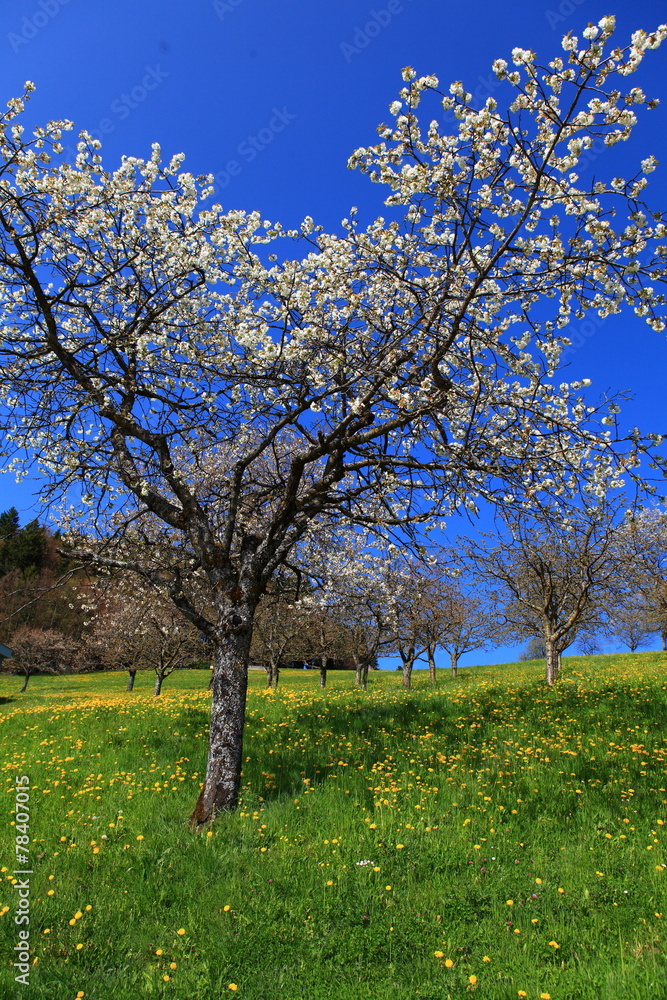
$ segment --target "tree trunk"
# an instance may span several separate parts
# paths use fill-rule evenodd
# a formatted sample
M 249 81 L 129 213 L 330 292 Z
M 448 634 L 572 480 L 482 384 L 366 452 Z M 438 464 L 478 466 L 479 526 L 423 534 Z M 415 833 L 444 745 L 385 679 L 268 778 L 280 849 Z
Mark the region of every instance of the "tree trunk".
M 267 677 L 266 689 L 271 689 L 275 690 L 277 688 L 279 677 L 279 666 L 278 662 L 270 661 L 266 669 Z
M 361 684 L 362 690 L 367 691 L 367 685 L 368 677 L 369 665 L 367 660 L 363 665 L 361 679 Z
M 546 667 L 546 682 L 548 686 L 553 686 L 557 673 L 557 667 L 558 655 L 553 641 L 551 640 L 545 639 Z
M 402 656 L 402 670 L 403 678 L 402 683 L 404 689 L 410 689 L 411 685 L 411 677 L 415 656 L 413 651 L 407 656 Z
M 456 652 L 451 652 L 450 654 L 451 672 L 451 676 L 453 680 L 457 677 L 458 663 L 459 654 Z
M 154 696 L 160 695 L 163 681 L 164 677 L 161 673 L 157 673 L 155 682 L 154 691 Z
M 319 670 L 320 675 L 319 684 L 320 688 L 325 688 L 327 679 L 327 657 L 322 657 L 320 661 L 320 665 Z
M 22 686 L 20 690 L 20 694 L 21 693 L 25 692 L 26 688 L 27 688 L 30 675 L 29 673 L 26 673 L 24 681 Z
M 128 672 L 129 675 L 126 690 L 128 692 L 132 691 L 134 686 L 137 670 L 136 668 L 132 669 L 129 669 Z
M 436 668 L 435 661 L 434 657 L 435 647 L 430 645 L 426 647 L 428 661 L 429 671 L 429 678 L 432 684 L 436 682 Z
M 362 682 L 362 676 L 363 666 L 362 661 L 355 656 L 355 685 L 360 686 Z
M 242 627 L 221 638 L 215 651 L 208 756 L 205 779 L 197 802 L 190 819 L 191 828 L 196 828 L 213 820 L 220 812 L 234 810 L 238 803 L 243 757 L 243 738 L 247 684 L 247 673 L 254 611 L 253 607 L 240 612 L 245 620 Z
M 667 629 L 662 629 L 661 631 L 662 647 L 662 651 L 667 651 Z

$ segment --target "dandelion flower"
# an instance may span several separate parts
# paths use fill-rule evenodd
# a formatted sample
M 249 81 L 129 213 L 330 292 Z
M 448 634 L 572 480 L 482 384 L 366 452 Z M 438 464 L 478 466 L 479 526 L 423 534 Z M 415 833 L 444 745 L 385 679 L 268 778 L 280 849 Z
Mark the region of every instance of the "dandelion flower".
M 78 943 L 76 946 L 76 950 L 80 950 L 83 948 L 83 944 L 82 943 Z
M 155 953 L 158 957 L 159 956 L 163 954 L 163 950 L 161 949 L 157 949 Z
M 446 959 L 444 963 L 447 968 L 451 968 L 455 965 L 454 964 L 453 960 L 449 959 Z
M 237 984 L 233 983 L 231 983 L 228 985 L 228 989 L 232 991 L 237 991 L 238 987 Z
M 555 948 L 553 949 L 557 949 L 560 947 L 558 943 L 555 941 L 553 940 L 549 942 L 549 946 Z
M 144 836 L 142 835 L 138 835 L 136 838 L 137 841 L 142 841 L 144 838 Z
M 508 906 L 512 906 L 514 905 L 514 901 L 510 899 L 506 901 Z
M 485 955 L 482 959 L 483 962 L 487 963 L 491 961 L 490 957 Z
M 177 968 L 177 964 L 176 962 L 172 962 L 169 964 L 169 968 L 173 970 L 174 970 Z
M 185 934 L 186 932 L 184 928 L 179 928 L 176 933 L 180 936 L 186 935 Z
M 441 951 L 437 950 L 434 952 L 434 956 L 439 959 L 444 957 L 444 953 Z
M 223 911 L 225 912 L 229 912 L 231 908 L 228 904 L 223 907 Z
M 469 976 L 469 982 L 472 986 L 476 985 L 478 980 L 476 974 L 475 976 L 474 974 Z

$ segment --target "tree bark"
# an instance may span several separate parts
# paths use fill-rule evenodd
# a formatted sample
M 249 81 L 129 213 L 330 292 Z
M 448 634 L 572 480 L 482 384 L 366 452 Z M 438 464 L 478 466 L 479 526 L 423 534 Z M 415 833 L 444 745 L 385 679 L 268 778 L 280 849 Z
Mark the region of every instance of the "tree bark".
M 319 684 L 320 688 L 325 688 L 327 679 L 327 666 L 326 666 L 328 657 L 322 657 L 320 661 L 320 665 L 319 670 L 320 675 Z
M 455 652 L 451 652 L 450 654 L 451 672 L 451 676 L 454 680 L 457 676 L 458 665 L 458 661 L 459 655 Z
M 160 695 L 163 681 L 164 677 L 161 673 L 157 673 L 155 682 L 154 691 L 154 696 Z
M 267 673 L 267 679 L 266 688 L 275 690 L 277 688 L 279 679 L 279 662 L 270 662 L 266 669 Z
M 20 694 L 21 693 L 25 692 L 26 688 L 27 688 L 30 675 L 29 673 L 26 673 L 24 681 L 22 686 L 20 690 Z
M 407 656 L 402 656 L 402 671 L 403 677 L 402 684 L 404 689 L 410 689 L 411 685 L 411 676 L 415 657 L 413 649 Z
M 355 657 L 355 683 L 357 686 L 361 686 L 362 680 L 362 675 L 363 665 L 361 660 Z
M 366 661 L 363 666 L 362 670 L 361 681 L 361 687 L 363 691 L 367 691 L 367 686 L 369 666 L 368 661 Z
M 557 666 L 558 656 L 554 642 L 549 639 L 545 639 L 546 667 L 546 682 L 548 686 L 553 686 L 557 673 Z
M 666 629 L 661 630 L 662 647 L 662 651 L 667 651 L 667 629 Z
M 132 669 L 129 669 L 128 672 L 129 675 L 126 690 L 128 692 L 132 691 L 134 686 L 137 670 L 136 668 Z
M 253 608 L 245 610 L 243 626 L 220 639 L 215 650 L 208 758 L 205 779 L 196 805 L 190 817 L 190 826 L 195 829 L 213 820 L 220 812 L 234 810 L 238 803 L 243 757 L 243 739 L 247 685 L 247 671 L 252 631 Z
M 436 682 L 436 668 L 434 656 L 435 647 L 430 645 L 426 647 L 429 669 L 429 678 L 432 684 Z

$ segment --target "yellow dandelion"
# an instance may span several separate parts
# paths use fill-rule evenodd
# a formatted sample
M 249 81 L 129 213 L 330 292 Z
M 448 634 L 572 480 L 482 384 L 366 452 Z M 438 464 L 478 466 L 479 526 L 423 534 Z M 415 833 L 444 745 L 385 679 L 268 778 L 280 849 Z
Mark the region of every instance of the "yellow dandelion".
M 490 957 L 485 955 L 482 959 L 483 962 L 487 963 L 491 961 Z
M 179 928 L 176 933 L 180 936 L 182 936 L 186 934 L 185 928 Z
M 168 982 L 170 980 L 170 976 L 165 974 L 162 978 L 164 982 Z
M 550 994 L 546 992 L 542 992 L 540 995 L 540 1000 L 551 1000 L 551 996 Z
M 76 946 L 76 950 L 80 950 L 83 948 L 83 944 L 82 943 L 78 943 Z
M 177 968 L 177 964 L 176 962 L 172 962 L 169 964 L 169 968 L 173 970 L 174 970 Z
M 238 987 L 237 984 L 233 983 L 231 983 L 228 985 L 228 989 L 232 991 L 237 991 Z
M 155 953 L 157 956 L 161 956 L 163 953 L 163 949 L 157 949 Z
M 82 911 L 79 910 L 78 912 L 77 910 L 74 916 L 76 920 L 80 919 L 83 915 Z
M 404 849 L 404 845 L 400 843 L 396 845 L 396 849 Z
M 225 912 L 229 912 L 231 909 L 230 904 L 229 906 L 228 904 L 223 907 L 223 911 Z
M 136 838 L 137 841 L 142 841 L 144 838 L 144 836 L 142 835 L 138 835 Z
M 553 949 L 557 949 L 560 947 L 558 943 L 555 941 L 553 940 L 549 942 L 549 946 L 555 948 Z
M 434 956 L 439 959 L 443 958 L 445 954 L 441 951 L 437 950 L 434 952 Z
M 386 891 L 391 891 L 392 887 L 391 885 L 386 885 L 385 888 Z
M 326 883 L 327 886 L 329 886 L 333 885 L 333 880 L 328 880 Z
M 449 958 L 445 960 L 444 965 L 448 968 L 452 968 L 454 965 L 454 961 Z
M 476 974 L 475 976 L 474 974 L 469 976 L 469 982 L 472 986 L 476 985 L 478 980 Z
M 514 901 L 510 899 L 506 901 L 506 902 L 508 906 L 512 906 L 514 905 Z

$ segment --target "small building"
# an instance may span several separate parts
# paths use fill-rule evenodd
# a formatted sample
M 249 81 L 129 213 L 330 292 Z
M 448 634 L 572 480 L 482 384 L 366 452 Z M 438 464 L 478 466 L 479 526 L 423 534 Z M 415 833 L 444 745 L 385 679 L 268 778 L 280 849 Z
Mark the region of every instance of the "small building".
M 12 650 L 1 642 L 0 643 L 0 667 L 2 666 L 2 662 L 4 659 L 11 658 L 13 654 Z

